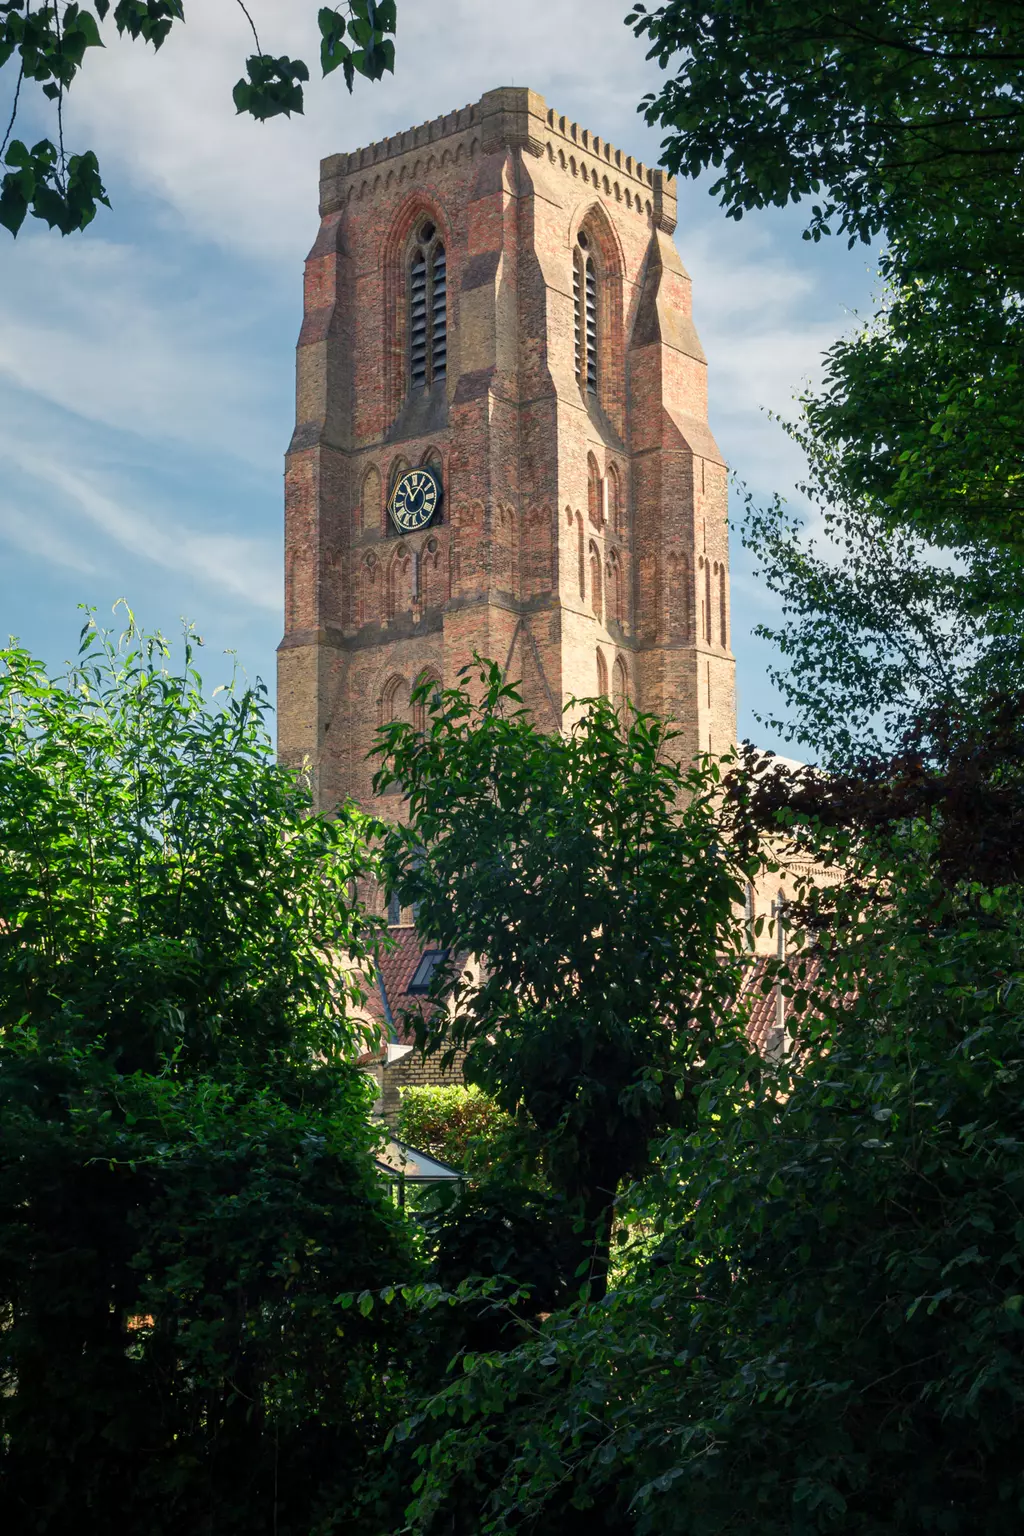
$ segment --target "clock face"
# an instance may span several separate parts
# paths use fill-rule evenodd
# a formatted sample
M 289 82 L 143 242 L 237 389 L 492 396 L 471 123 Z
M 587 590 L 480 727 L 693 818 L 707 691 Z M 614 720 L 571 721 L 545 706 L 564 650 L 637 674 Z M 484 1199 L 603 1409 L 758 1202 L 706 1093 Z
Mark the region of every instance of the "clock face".
M 426 468 L 408 470 L 398 480 L 390 497 L 389 510 L 392 520 L 400 532 L 407 533 L 414 532 L 428 525 L 433 517 L 441 501 L 441 488 L 439 476 L 434 470 Z

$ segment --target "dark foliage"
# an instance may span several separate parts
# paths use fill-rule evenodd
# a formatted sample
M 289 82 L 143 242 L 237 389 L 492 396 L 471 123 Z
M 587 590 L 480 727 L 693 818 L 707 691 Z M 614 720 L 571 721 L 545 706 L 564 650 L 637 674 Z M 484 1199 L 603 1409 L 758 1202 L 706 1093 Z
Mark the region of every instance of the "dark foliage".
M 1024 695 L 1019 693 L 979 698 L 969 716 L 944 710 L 922 719 L 893 756 L 864 757 L 844 771 L 795 770 L 746 744 L 743 773 L 732 782 L 741 820 L 751 817 L 766 831 L 786 828 L 798 844 L 802 841 L 819 856 L 829 842 L 837 860 L 851 848 L 882 833 L 893 835 L 912 823 L 928 827 L 934 839 L 930 863 L 936 877 L 950 891 L 965 882 L 989 889 L 1024 884 Z
M 392 831 L 383 855 L 389 884 L 417 909 L 420 932 L 453 957 L 435 973 L 434 998 L 451 1006 L 424 1011 L 414 1022 L 430 1051 L 468 1047 L 465 1073 L 523 1128 L 551 1185 L 581 1220 L 577 1262 L 598 1291 L 605 1282 L 612 1205 L 621 1182 L 647 1167 L 650 1141 L 672 1125 L 693 1124 L 709 1058 L 740 1034 L 733 1009 L 743 940 L 735 916 L 743 897 L 744 865 L 718 828 L 718 765 L 682 765 L 673 758 L 674 733 L 662 721 L 634 712 L 622 718 L 602 699 L 576 708 L 561 734 L 539 731 L 496 665 L 478 662 L 479 703 L 466 682 L 442 692 L 421 690 L 429 724 L 423 733 L 397 721 L 383 730 L 378 790 L 399 783 L 408 797 L 410 822 Z M 458 957 L 469 953 L 482 961 L 480 975 L 461 970 Z
M 331 823 L 312 814 L 307 789 L 271 761 L 260 694 L 226 692 L 219 707 L 206 703 L 187 640 L 184 671 L 175 673 L 167 645 L 130 625 L 121 645 L 86 627 L 79 666 L 57 681 L 16 647 L 0 653 L 0 1468 L 0 1526 L 52 1536 L 161 1536 L 186 1530 L 218 1536 L 308 1536 L 337 1527 L 381 1536 L 364 1476 L 396 1407 L 396 1357 L 406 1324 L 396 1313 L 341 1312 L 338 1293 L 417 1278 L 411 1234 L 374 1175 L 367 1082 L 349 1060 L 360 1037 L 346 1007 L 356 989 L 343 957 L 365 958 L 380 926 L 348 901 L 351 882 L 370 871 L 363 818 L 347 812 Z
M 947 544 L 960 545 L 976 534 L 1020 550 L 1022 539 L 1018 443 L 1022 435 L 1019 383 L 1023 358 L 1021 228 L 1024 223 L 1024 15 L 1016 0 L 900 0 L 876 14 L 854 0 L 712 0 L 672 0 L 650 12 L 638 5 L 631 19 L 671 78 L 645 104 L 648 118 L 666 128 L 666 164 L 692 175 L 713 167 L 722 171 L 712 189 L 730 215 L 800 199 L 812 201 L 807 236 L 817 239 L 835 227 L 855 241 L 885 235 L 882 269 L 889 292 L 884 311 L 866 332 L 838 342 L 827 356 L 824 391 L 805 403 L 826 499 L 871 498 L 894 524 L 913 526 Z

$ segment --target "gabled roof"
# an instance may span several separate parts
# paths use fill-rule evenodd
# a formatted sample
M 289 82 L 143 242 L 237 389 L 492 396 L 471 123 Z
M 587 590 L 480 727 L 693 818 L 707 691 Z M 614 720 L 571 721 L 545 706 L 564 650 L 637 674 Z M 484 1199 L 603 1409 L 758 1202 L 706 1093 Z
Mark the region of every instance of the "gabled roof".
M 386 995 L 399 1043 L 413 1043 L 402 1029 L 401 1013 L 415 1001 L 408 994 L 408 987 L 426 948 L 434 947 L 423 943 L 412 925 L 388 929 L 395 947 L 379 955 L 378 964 L 379 975 L 366 978 L 367 1001 L 366 1011 L 387 1029 L 389 1024 L 384 999 Z
M 412 1036 L 403 1028 L 402 1013 L 409 1008 L 423 1002 L 423 998 L 409 993 L 409 985 L 425 952 L 435 946 L 422 941 L 412 925 L 389 929 L 395 947 L 379 957 L 379 977 L 367 978 L 368 1001 L 366 1011 L 381 1024 L 383 1041 L 388 1039 L 393 1025 L 396 1044 L 414 1044 Z M 761 1053 L 777 1050 L 781 1043 L 777 1037 L 777 995 L 775 985 L 769 981 L 774 961 L 772 957 L 752 955 L 744 972 L 739 996 L 749 1009 L 748 1037 L 752 1046 Z M 798 952 L 788 957 L 786 961 L 795 989 L 814 981 L 820 967 L 819 958 L 812 953 Z M 388 1019 L 381 990 L 382 981 L 392 1017 Z M 792 999 L 786 998 L 786 1017 L 792 1013 Z
M 780 1048 L 781 1042 L 778 1038 L 777 990 L 775 984 L 769 981 L 774 960 L 763 955 L 751 958 L 741 983 L 740 998 L 749 1008 L 748 1040 L 759 1053 L 766 1053 Z M 788 957 L 786 962 L 794 987 L 798 988 L 813 981 L 820 968 L 820 958 L 813 953 L 799 952 Z M 785 999 L 785 1013 L 788 1018 L 793 1010 L 792 997 Z

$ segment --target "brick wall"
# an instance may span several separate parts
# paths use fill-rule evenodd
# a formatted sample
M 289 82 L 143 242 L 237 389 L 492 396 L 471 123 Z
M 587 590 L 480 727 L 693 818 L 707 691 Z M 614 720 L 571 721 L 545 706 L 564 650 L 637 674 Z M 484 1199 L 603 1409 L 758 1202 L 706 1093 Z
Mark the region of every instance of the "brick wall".
M 406 1088 L 425 1085 L 434 1086 L 462 1085 L 464 1081 L 463 1072 L 464 1052 L 458 1052 L 449 1068 L 442 1068 L 440 1056 L 425 1056 L 417 1047 L 412 1047 L 403 1055 L 392 1061 L 382 1060 L 371 1070 L 378 1084 L 379 1096 L 373 1112 L 381 1117 L 393 1133 L 397 1131 L 397 1120 L 401 1091 Z
M 505 88 L 439 120 L 321 164 L 321 228 L 306 264 L 304 318 L 298 346 L 296 425 L 286 464 L 285 633 L 279 652 L 279 748 L 283 761 L 309 766 L 325 809 L 348 794 L 387 817 L 399 815 L 399 796 L 373 801 L 368 753 L 383 714 L 407 708 L 408 689 L 425 670 L 449 683 L 477 650 L 523 681 L 524 700 L 546 726 L 554 727 L 568 698 L 598 692 L 598 680 L 680 723 L 692 750 L 725 749 L 735 737 L 733 662 L 729 642 L 726 470 L 706 421 L 706 363 L 691 320 L 690 282 L 671 239 L 676 220 L 675 183 L 560 116 L 528 89 Z M 445 239 L 448 277 L 448 371 L 444 382 L 413 395 L 408 388 L 407 281 L 409 244 L 427 217 Z M 573 255 L 582 228 L 598 268 L 599 391 L 596 399 L 579 386 L 574 365 Z M 402 539 L 389 528 L 385 500 L 400 468 L 428 462 L 440 467 L 445 496 L 440 524 Z

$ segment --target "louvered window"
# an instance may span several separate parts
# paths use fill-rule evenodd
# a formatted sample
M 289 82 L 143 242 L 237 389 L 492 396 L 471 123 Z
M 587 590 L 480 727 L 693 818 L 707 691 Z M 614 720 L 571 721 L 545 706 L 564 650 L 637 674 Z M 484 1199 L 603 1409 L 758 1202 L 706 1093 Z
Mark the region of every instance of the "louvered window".
M 597 394 L 598 369 L 597 336 L 597 290 L 596 277 L 593 260 L 588 258 L 585 268 L 585 321 L 586 343 L 586 382 L 588 391 Z
M 589 393 L 598 394 L 599 366 L 598 284 L 597 271 L 593 257 L 588 254 L 590 242 L 584 230 L 578 234 L 578 249 L 574 252 L 573 275 L 574 322 L 574 366 L 578 381 Z
M 437 380 L 445 378 L 447 369 L 447 286 L 446 253 L 433 224 L 428 222 L 421 227 L 410 257 L 409 280 L 409 350 L 410 384 L 412 389 L 428 388 Z
M 427 379 L 427 273 L 426 260 L 421 252 L 417 252 L 411 268 L 411 305 L 410 324 L 411 346 L 411 382 L 413 388 L 424 387 Z
M 446 254 L 443 246 L 439 245 L 434 249 L 432 276 L 432 325 L 431 356 L 432 378 L 435 380 L 446 376 L 447 339 L 446 322 Z

